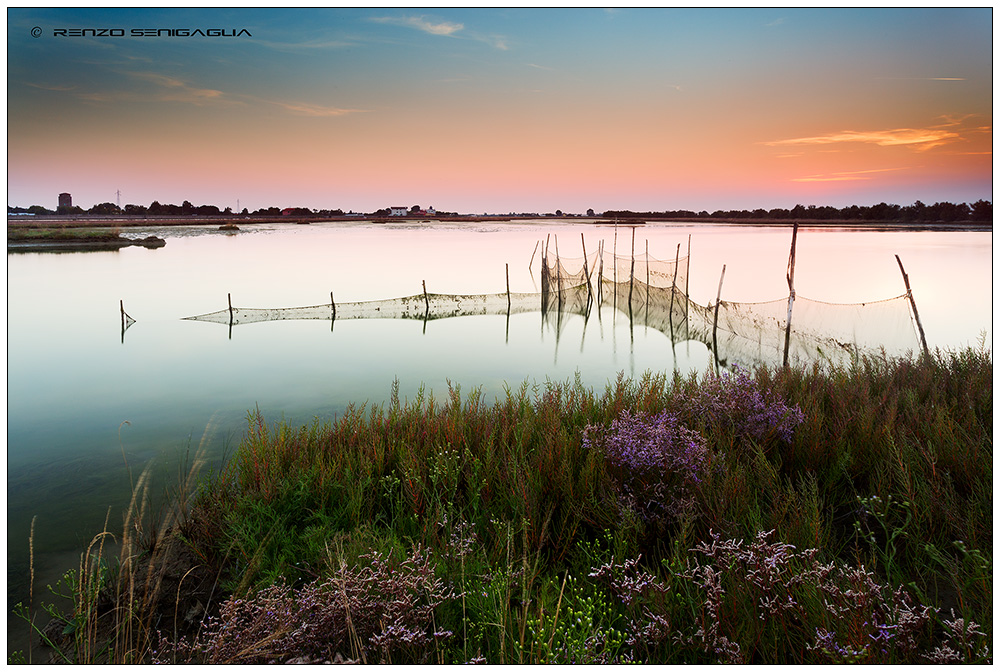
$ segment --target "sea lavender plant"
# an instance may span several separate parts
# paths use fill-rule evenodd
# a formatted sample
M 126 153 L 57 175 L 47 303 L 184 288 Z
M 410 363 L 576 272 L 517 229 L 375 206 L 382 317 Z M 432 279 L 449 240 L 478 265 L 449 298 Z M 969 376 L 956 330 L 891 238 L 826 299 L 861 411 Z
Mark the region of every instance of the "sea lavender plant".
M 315 581 L 295 591 L 278 583 L 247 597 L 232 597 L 222 605 L 219 615 L 206 621 L 203 629 L 193 641 L 170 642 L 162 636 L 159 649 L 154 655 L 154 662 L 257 663 L 299 661 L 315 662 L 341 660 L 389 663 L 395 658 L 411 662 L 429 662 L 438 642 L 451 637 L 452 633 L 435 628 L 434 612 L 438 606 L 455 597 L 451 589 L 435 576 L 428 551 L 418 546 L 403 562 L 394 562 L 389 554 L 374 553 L 364 557 L 371 564 L 350 568 L 343 565 L 330 578 Z
M 916 603 L 902 587 L 892 590 L 878 582 L 874 574 L 864 568 L 820 563 L 816 548 L 799 552 L 789 544 L 770 540 L 773 531 L 759 533 L 753 543 L 722 539 L 714 533 L 711 541 L 698 544 L 693 550 L 706 558 L 704 562 L 697 562 L 681 575 L 694 582 L 704 596 L 699 627 L 690 643 L 700 643 L 705 652 L 714 652 L 723 660 L 733 660 L 730 649 L 736 640 L 747 646 L 741 655 L 749 660 L 781 651 L 779 658 L 792 662 L 863 662 L 870 663 L 916 662 L 916 653 L 927 643 L 934 608 Z M 723 619 L 722 614 L 738 614 L 741 609 L 752 612 L 757 618 L 739 617 Z M 812 660 L 807 653 L 819 654 L 819 660 Z M 806 640 L 804 648 L 797 643 L 800 637 Z
M 608 469 L 617 485 L 620 502 L 648 524 L 661 525 L 691 513 L 695 507 L 694 495 L 708 468 L 710 453 L 701 434 L 681 425 L 677 417 L 668 411 L 653 415 L 633 414 L 624 410 L 608 429 L 592 425 L 587 427 L 584 434 L 585 448 L 602 450 L 606 456 Z
M 804 421 L 804 414 L 798 406 L 789 406 L 772 391 L 764 391 L 745 369 L 734 365 L 732 372 L 706 376 L 697 387 L 678 389 L 668 405 L 679 417 L 692 426 L 700 422 L 712 425 L 731 428 L 738 437 L 744 437 L 762 443 L 774 438 L 790 444 L 795 428 Z

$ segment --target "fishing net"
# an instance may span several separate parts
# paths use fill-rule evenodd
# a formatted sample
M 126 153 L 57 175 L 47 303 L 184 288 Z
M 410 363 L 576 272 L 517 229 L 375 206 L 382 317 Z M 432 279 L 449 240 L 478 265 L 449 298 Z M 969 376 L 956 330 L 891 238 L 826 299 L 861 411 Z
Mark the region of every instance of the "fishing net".
M 403 319 L 429 320 L 470 315 L 500 315 L 539 311 L 541 296 L 537 293 L 508 293 L 472 295 L 440 294 L 428 293 L 399 298 L 358 302 L 341 302 L 290 308 L 255 308 L 235 307 L 183 319 L 198 321 L 235 325 L 282 320 Z
M 676 260 L 666 261 L 657 259 L 646 253 L 636 254 L 634 259 L 630 256 L 617 255 L 604 250 L 601 259 L 603 269 L 602 278 L 619 283 L 640 282 L 650 286 L 666 289 L 674 287 L 686 292 L 688 260 L 686 256 Z
M 908 295 L 902 295 L 891 299 L 853 304 L 834 304 L 796 296 L 793 305 L 789 338 L 789 364 L 817 361 L 844 363 L 861 354 L 885 353 L 889 355 L 903 355 L 918 350 L 919 344 L 911 316 Z M 761 363 L 774 365 L 783 363 L 789 300 L 783 299 L 758 303 L 720 302 L 715 332 L 716 356 L 720 363 L 738 363 L 746 365 Z M 707 331 L 710 339 L 714 317 L 714 307 L 695 311 L 702 324 L 696 329 L 703 337 Z

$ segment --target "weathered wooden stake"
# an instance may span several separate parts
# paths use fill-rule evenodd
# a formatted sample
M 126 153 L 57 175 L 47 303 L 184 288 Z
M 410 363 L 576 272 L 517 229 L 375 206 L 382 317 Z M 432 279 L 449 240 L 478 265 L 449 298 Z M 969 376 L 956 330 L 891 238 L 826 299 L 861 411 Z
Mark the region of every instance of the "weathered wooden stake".
M 684 294 L 685 296 L 685 321 L 687 322 L 689 318 L 689 285 L 690 271 L 691 249 L 691 234 L 689 234 L 687 257 L 687 263 Z
M 635 238 L 635 227 L 633 224 L 632 229 L 631 261 L 629 284 L 629 308 L 631 313 L 633 291 L 633 287 L 635 264 L 634 248 Z
M 426 284 L 425 280 L 422 280 L 423 292 L 425 300 L 425 318 L 429 311 L 429 300 L 426 288 Z
M 561 271 L 562 269 L 558 249 L 558 238 L 556 234 L 554 237 L 554 241 L 556 260 L 556 266 L 558 301 L 560 312 L 562 307 L 563 297 L 563 279 Z
M 230 321 L 230 325 L 232 325 L 233 319 L 233 309 L 231 299 L 231 293 L 227 293 L 227 297 L 229 309 Z
M 908 277 L 897 253 L 895 256 L 904 280 L 905 287 L 907 291 L 907 296 L 909 299 L 917 325 L 921 342 L 925 355 L 929 354 L 929 350 L 926 341 L 924 332 L 910 286 L 908 281 Z
M 791 323 L 793 304 L 795 296 L 794 285 L 795 256 L 798 222 L 793 223 L 793 232 L 788 267 L 786 276 L 788 284 L 789 290 L 783 360 L 783 367 L 787 367 L 789 351 Z
M 540 241 L 536 241 L 536 245 L 533 251 L 533 254 L 529 263 L 529 270 L 531 269 L 533 264 L 533 260 L 537 251 Z
M 335 320 L 336 316 L 336 309 L 334 299 L 334 294 L 331 290 L 330 296 L 331 300 L 332 316 L 331 320 Z
M 717 299 L 715 304 L 712 335 L 713 345 L 716 360 L 718 360 L 717 333 L 717 326 L 719 310 L 719 306 L 721 298 L 721 291 L 726 267 L 724 263 L 722 268 L 722 272 L 720 277 L 720 281 L 717 294 Z
M 592 300 L 592 296 L 590 282 L 590 273 L 588 269 L 588 263 L 585 244 L 584 234 L 581 231 L 581 240 L 584 258 L 583 266 L 585 277 L 586 278 L 588 295 L 587 303 L 588 309 Z
M 511 306 L 510 286 L 509 281 L 509 264 L 505 264 L 506 283 L 507 289 L 507 293 L 508 307 L 507 312 L 509 317 Z
M 672 280 L 670 310 L 669 317 L 671 328 L 673 328 L 673 316 L 674 296 L 676 289 L 676 275 L 679 264 L 679 258 L 680 242 L 678 244 L 675 256 L 675 265 Z

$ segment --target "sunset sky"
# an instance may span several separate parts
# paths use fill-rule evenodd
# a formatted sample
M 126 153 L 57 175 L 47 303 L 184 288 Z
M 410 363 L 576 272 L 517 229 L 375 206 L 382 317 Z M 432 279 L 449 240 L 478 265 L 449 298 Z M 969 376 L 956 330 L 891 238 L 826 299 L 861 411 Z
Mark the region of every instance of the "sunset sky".
M 794 206 L 992 200 L 992 9 L 377 9 L 28 9 L 8 9 L 8 205 L 56 207 L 58 192 L 70 192 L 83 209 L 105 201 L 148 205 L 153 201 L 248 208 L 300 206 L 368 212 L 393 205 L 472 213 L 633 210 L 790 208 Z M 247 31 L 242 36 L 146 37 L 143 30 L 168 29 Z M 74 29 L 108 29 L 108 37 L 74 35 Z

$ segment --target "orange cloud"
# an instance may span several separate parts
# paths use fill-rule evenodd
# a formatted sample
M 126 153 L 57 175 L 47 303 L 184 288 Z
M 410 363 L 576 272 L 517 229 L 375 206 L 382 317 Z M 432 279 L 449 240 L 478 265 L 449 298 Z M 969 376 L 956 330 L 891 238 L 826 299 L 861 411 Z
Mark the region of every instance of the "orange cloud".
M 821 182 L 869 180 L 868 174 L 879 173 L 903 170 L 903 168 L 887 168 L 885 169 L 875 169 L 867 170 L 838 172 L 827 175 L 815 175 L 798 178 L 791 178 L 795 182 Z
M 843 131 L 826 135 L 796 138 L 762 143 L 769 146 L 804 145 L 825 145 L 841 143 L 866 143 L 881 146 L 911 146 L 920 151 L 926 150 L 956 140 L 962 137 L 957 133 L 941 129 L 932 128 L 924 129 L 911 129 L 906 128 L 881 131 Z

